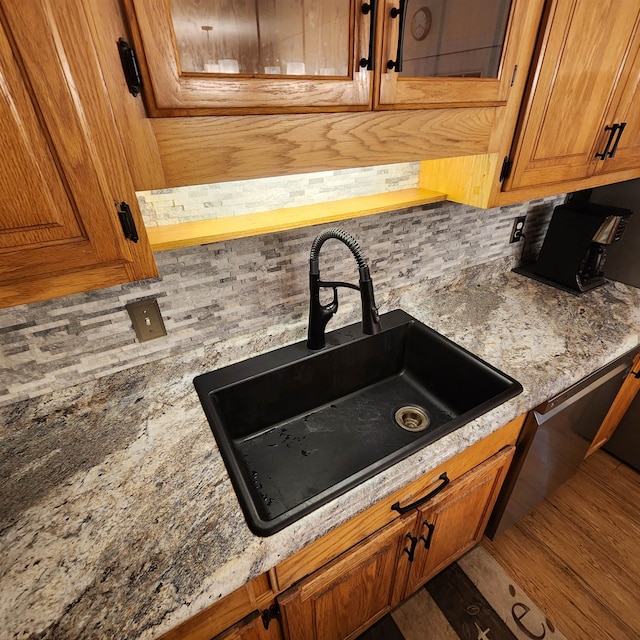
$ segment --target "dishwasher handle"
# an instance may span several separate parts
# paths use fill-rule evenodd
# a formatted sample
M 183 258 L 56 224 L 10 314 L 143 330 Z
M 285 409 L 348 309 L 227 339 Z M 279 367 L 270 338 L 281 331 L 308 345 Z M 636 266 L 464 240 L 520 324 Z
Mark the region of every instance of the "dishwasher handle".
M 632 368 L 633 360 L 631 356 L 626 356 L 604 368 L 599 370 L 535 409 L 534 415 L 539 426 L 609 381 L 617 376 L 621 376 L 621 384 Z

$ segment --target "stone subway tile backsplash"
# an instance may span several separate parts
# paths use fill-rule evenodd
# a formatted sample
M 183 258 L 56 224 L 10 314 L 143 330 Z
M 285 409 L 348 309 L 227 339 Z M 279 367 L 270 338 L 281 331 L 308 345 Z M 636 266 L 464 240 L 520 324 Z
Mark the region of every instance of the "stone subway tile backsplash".
M 329 224 L 156 253 L 161 278 L 0 310 L 0 405 L 43 394 L 145 363 L 269 327 L 276 332 L 283 326 L 296 325 L 301 338 L 304 334 L 308 305 L 308 255 L 313 238 Z M 527 213 L 527 252 L 540 244 L 554 206 L 565 198 L 553 197 L 485 211 L 449 202 L 342 221 L 335 224 L 356 237 L 369 261 L 378 304 L 384 312 L 391 293 L 407 283 L 452 279 L 463 269 L 495 262 L 504 270 L 515 264 L 523 249 L 523 243 L 508 244 L 513 218 Z M 138 343 L 124 304 L 149 297 L 156 297 L 169 335 L 149 342 Z M 339 242 L 328 241 L 321 252 L 321 272 L 326 279 L 354 281 L 358 275 L 350 252 Z M 359 318 L 359 297 L 356 291 L 341 291 L 339 317 L 332 324 L 333 328 Z
M 406 163 L 318 172 L 287 176 L 146 191 L 138 193 L 138 199 L 146 226 L 154 226 L 206 219 L 226 217 L 331 201 L 344 198 L 361 196 L 416 187 L 418 182 L 419 162 Z

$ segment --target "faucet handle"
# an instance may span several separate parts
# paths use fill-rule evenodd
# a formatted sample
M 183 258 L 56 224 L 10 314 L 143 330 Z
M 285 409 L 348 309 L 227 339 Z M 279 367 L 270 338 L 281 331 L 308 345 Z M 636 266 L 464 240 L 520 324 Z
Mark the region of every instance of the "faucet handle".
M 333 316 L 338 310 L 338 293 L 336 284 L 330 285 L 333 290 L 333 300 L 325 305 L 320 303 L 319 294 L 320 289 L 324 284 L 319 282 L 319 276 L 315 274 L 310 274 L 310 280 L 312 293 L 310 305 L 307 347 L 313 350 L 324 348 L 325 344 L 325 339 L 324 334 L 326 325 Z
M 333 300 L 325 305 L 321 305 L 322 310 L 329 314 L 326 322 L 337 312 L 338 308 L 338 291 L 336 286 L 333 286 Z

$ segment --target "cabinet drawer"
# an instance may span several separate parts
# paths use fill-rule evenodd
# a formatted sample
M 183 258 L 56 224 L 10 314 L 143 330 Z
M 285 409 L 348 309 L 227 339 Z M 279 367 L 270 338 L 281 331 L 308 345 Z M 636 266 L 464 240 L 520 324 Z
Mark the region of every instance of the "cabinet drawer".
M 396 502 L 403 506 L 413 503 L 426 495 L 440 484 L 439 477 L 445 471 L 451 482 L 489 458 L 504 447 L 515 443 L 525 416 L 521 416 L 408 485 L 341 525 L 333 531 L 312 543 L 271 570 L 271 578 L 274 589 L 279 592 L 316 570 L 371 534 L 399 517 L 399 513 L 391 508 Z

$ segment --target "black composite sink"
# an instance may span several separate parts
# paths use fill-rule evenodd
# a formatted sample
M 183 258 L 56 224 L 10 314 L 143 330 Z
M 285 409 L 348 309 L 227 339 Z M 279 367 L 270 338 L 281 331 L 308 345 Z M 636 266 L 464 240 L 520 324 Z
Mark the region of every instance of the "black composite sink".
M 251 531 L 259 535 L 269 535 L 414 452 L 522 392 L 521 384 L 398 309 L 382 316 L 382 332 L 372 336 L 363 336 L 359 323 L 326 334 L 327 347 L 311 352 L 303 341 L 200 376 L 193 380 Z

